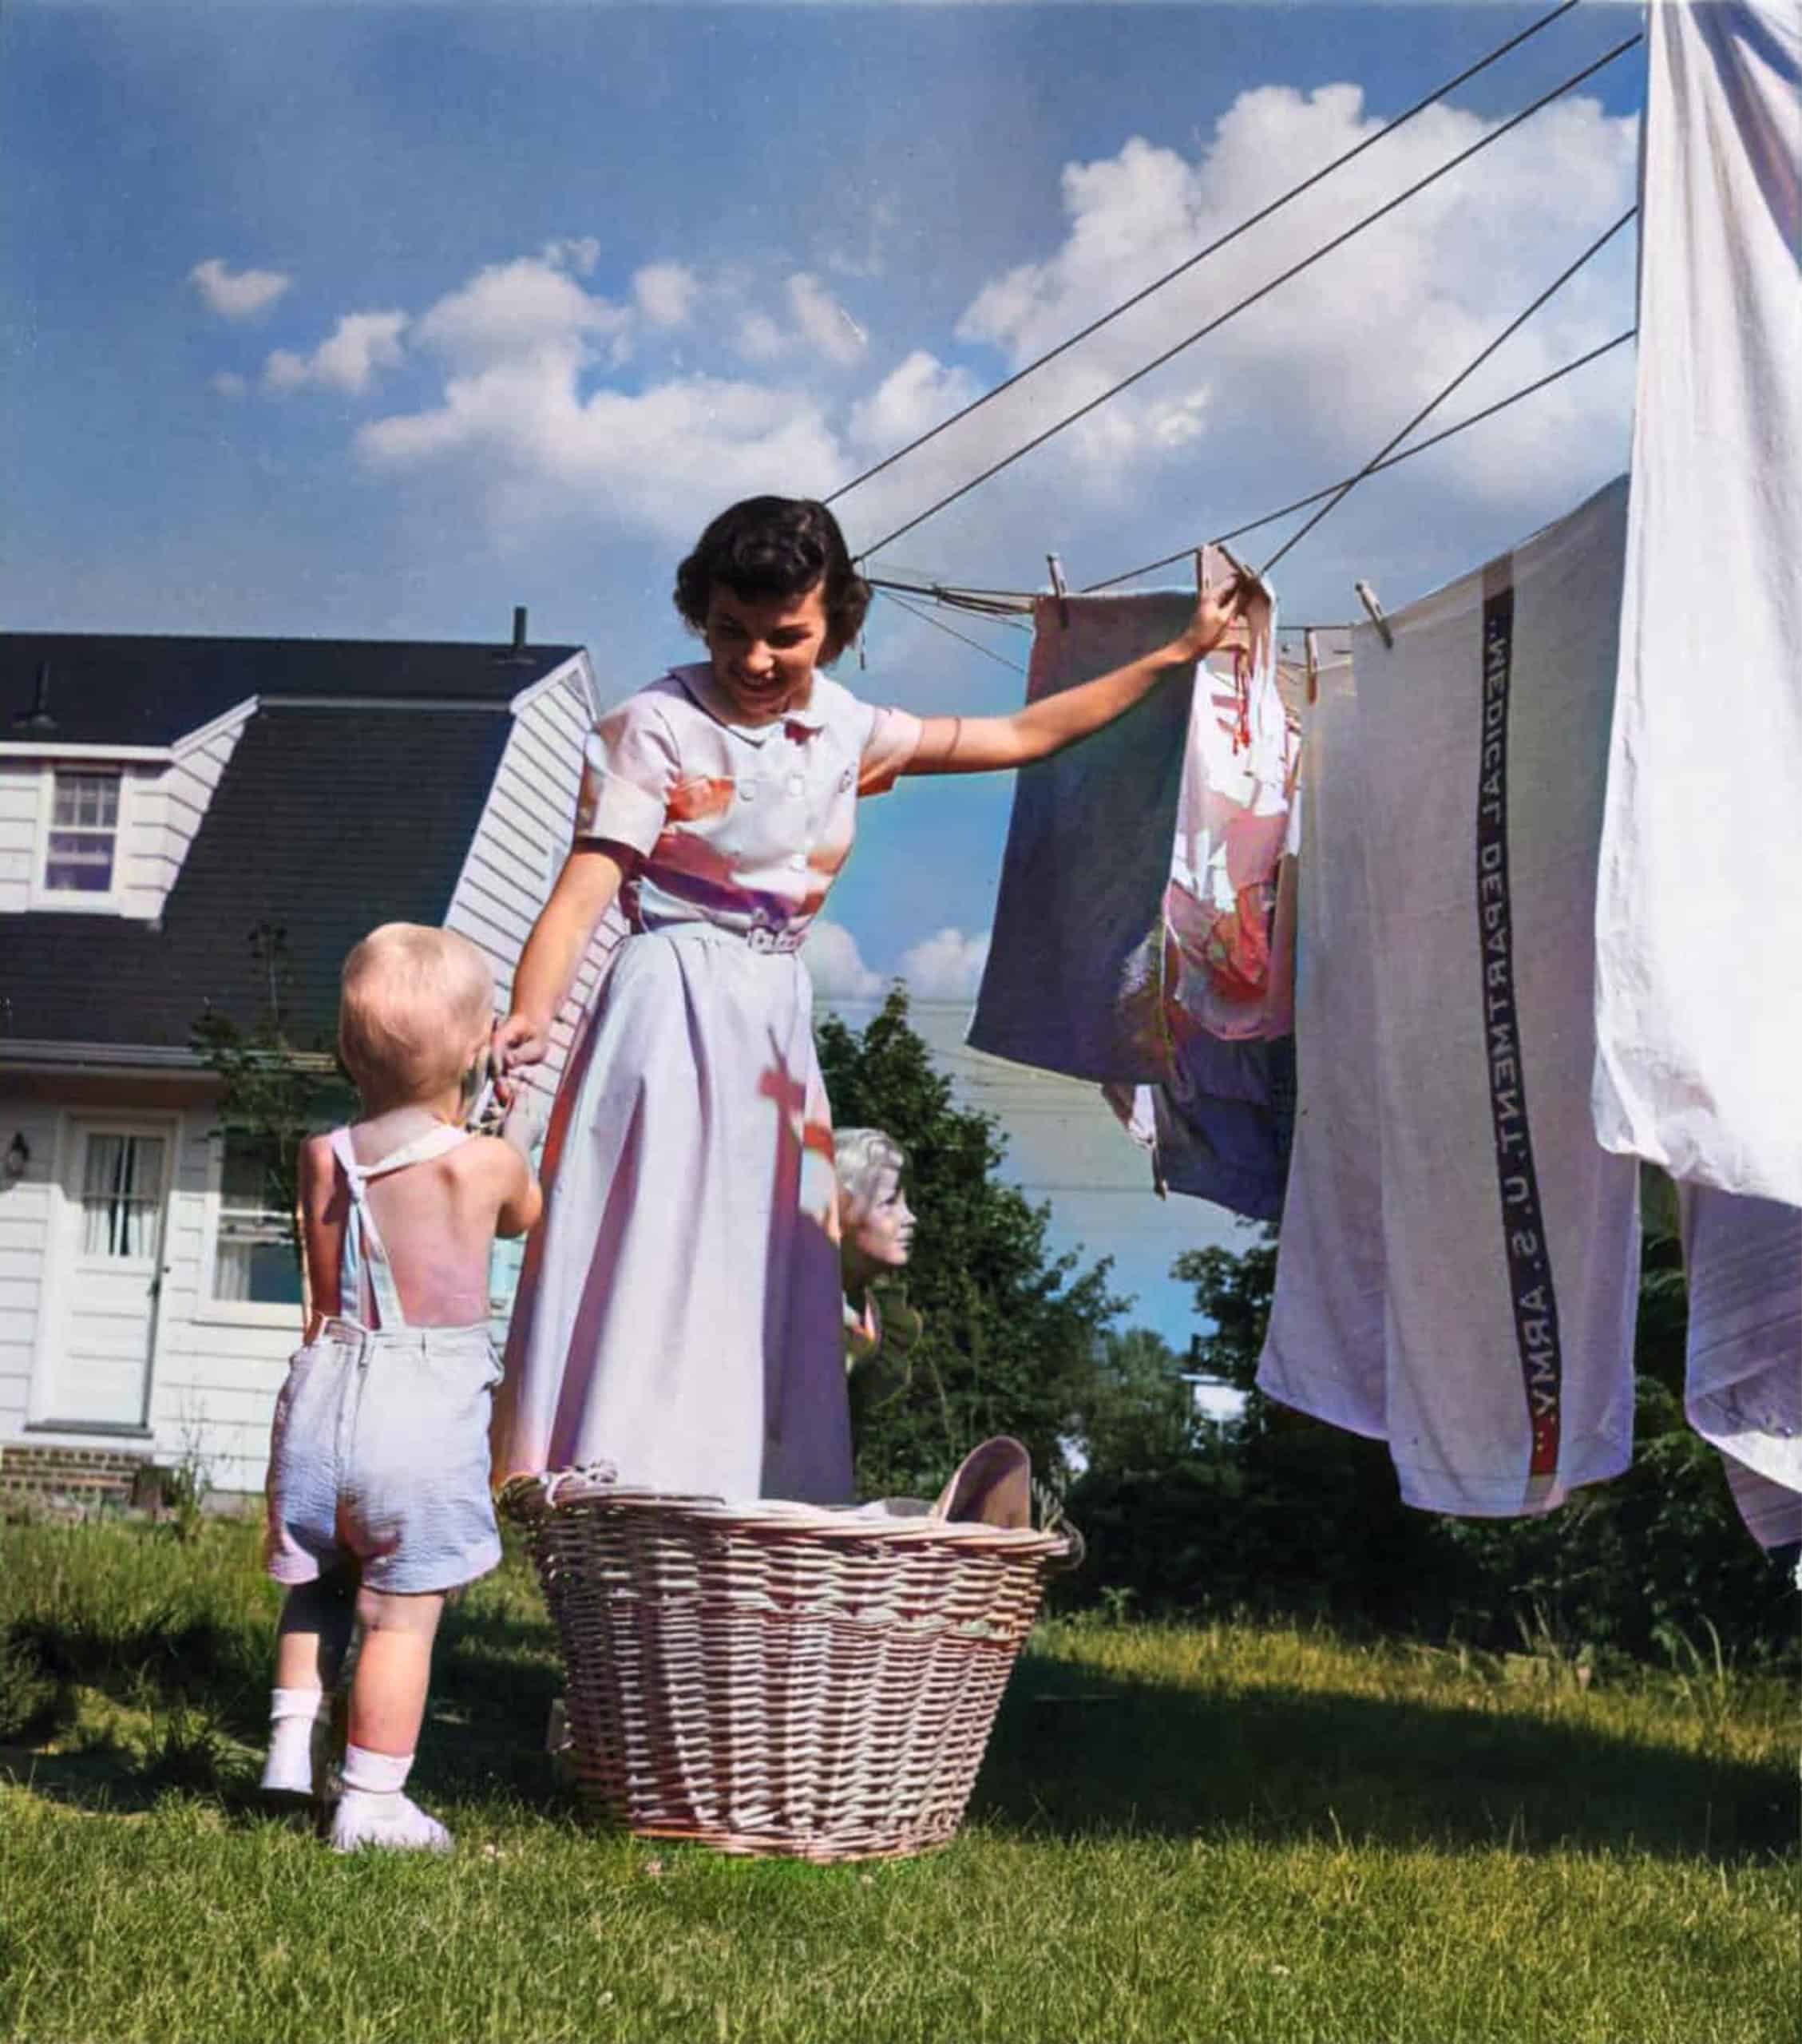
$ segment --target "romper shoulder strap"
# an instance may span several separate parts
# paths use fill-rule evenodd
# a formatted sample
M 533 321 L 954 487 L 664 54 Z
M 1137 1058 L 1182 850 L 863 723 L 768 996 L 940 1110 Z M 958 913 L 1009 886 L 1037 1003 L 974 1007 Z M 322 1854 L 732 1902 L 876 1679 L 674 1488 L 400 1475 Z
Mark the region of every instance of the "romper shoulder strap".
M 340 1303 L 343 1308 L 354 1289 L 358 1313 L 366 1324 L 389 1329 L 404 1328 L 406 1324 L 387 1253 L 367 1202 L 366 1190 L 368 1182 L 448 1153 L 469 1139 L 471 1131 L 441 1124 L 367 1167 L 356 1161 L 348 1127 L 335 1131 L 331 1139 L 334 1156 L 346 1179 L 351 1200 L 341 1258 Z

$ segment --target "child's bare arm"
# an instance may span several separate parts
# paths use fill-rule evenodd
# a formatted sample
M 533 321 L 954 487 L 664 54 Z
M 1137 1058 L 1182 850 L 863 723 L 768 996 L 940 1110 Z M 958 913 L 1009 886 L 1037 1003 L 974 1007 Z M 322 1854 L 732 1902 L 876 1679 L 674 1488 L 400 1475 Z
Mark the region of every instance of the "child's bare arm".
M 341 1311 L 341 1259 L 344 1217 L 343 1197 L 328 1135 L 316 1135 L 303 1142 L 298 1157 L 298 1206 L 309 1315 L 305 1338 L 312 1338 L 322 1321 Z
M 489 1144 L 498 1160 L 496 1164 L 497 1201 L 496 1234 L 510 1238 L 527 1233 L 538 1221 L 543 1204 L 541 1190 L 526 1153 L 511 1139 L 490 1139 Z

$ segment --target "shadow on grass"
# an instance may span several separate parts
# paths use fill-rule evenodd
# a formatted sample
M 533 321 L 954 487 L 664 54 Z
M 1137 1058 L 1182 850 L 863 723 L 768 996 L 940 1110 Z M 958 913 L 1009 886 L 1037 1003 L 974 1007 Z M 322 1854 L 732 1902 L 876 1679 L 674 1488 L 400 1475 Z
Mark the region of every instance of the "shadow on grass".
M 1088 1664 L 1027 1654 L 1014 1674 L 972 1804 L 972 1817 L 1004 1829 L 1044 1837 L 1246 1836 L 1273 1843 L 1332 1836 L 1400 1847 L 1627 1849 L 1724 1862 L 1795 1849 L 1799 1826 L 1796 1784 L 1786 1769 L 1688 1753 L 1527 1713 L 1297 1690 L 1207 1691 L 1110 1676 Z M 62 1629 L 29 1621 L 9 1634 L 16 1675 L 43 1699 L 34 1727 L 1 1725 L 0 1774 L 57 1801 L 121 1813 L 146 1809 L 172 1789 L 216 1798 L 230 1820 L 266 1817 L 253 1783 L 266 1722 L 269 1641 L 255 1626 Z M 564 1685 L 551 1627 L 541 1607 L 505 1590 L 473 1594 L 446 1614 L 416 1779 L 425 1797 L 467 1801 L 497 1795 L 560 1817 L 575 1808 L 543 1752 L 546 1717 Z M 77 1684 L 137 1714 L 131 1737 L 98 1732 L 34 1750 L 71 1724 Z
M 279 1811 L 257 1792 L 255 1781 L 267 1725 L 273 1635 L 202 1622 L 166 1627 L 153 1618 L 125 1626 L 17 1620 L 0 1640 L 10 1711 L 0 1712 L 0 1777 L 57 1802 L 126 1816 L 147 1810 L 172 1790 L 216 1799 L 230 1818 L 259 1821 Z M 549 1621 L 471 1599 L 452 1602 L 441 1629 L 416 1781 L 426 1794 L 467 1797 L 501 1790 L 528 1803 L 567 1808 L 572 1800 L 553 1782 L 543 1744 L 550 1705 L 564 1687 Z
M 1438 1708 L 1414 1701 L 1295 1691 L 1202 1693 L 1172 1685 L 1125 1682 L 1084 1666 L 1027 1654 L 1017 1665 L 972 1800 L 971 1818 L 1040 1836 L 1135 1834 L 1177 1839 L 1231 1833 L 1275 1843 L 1324 1837 L 1405 1848 L 1625 1850 L 1725 1862 L 1796 1849 L 1799 1821 L 1796 1782 L 1784 1769 L 1684 1753 L 1514 1713 Z

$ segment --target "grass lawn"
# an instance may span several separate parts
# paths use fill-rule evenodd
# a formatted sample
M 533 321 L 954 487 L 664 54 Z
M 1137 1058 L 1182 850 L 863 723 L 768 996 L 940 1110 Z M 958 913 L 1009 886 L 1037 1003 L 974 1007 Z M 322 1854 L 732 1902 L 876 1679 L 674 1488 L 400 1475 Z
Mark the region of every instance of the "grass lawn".
M 55 2044 L 101 2040 L 1019 2040 L 1172 2044 L 1172 2040 L 1586 2040 L 1704 2044 L 1802 2035 L 1795 1700 L 1783 1685 L 1715 1670 L 1632 1674 L 1584 1686 L 1556 1661 L 1483 1657 L 1252 1627 L 1048 1623 L 1016 1676 L 963 1838 L 930 1860 L 838 1869 L 728 1861 L 588 1831 L 537 1749 L 560 1676 L 530 1572 L 515 1559 L 448 1618 L 417 1784 L 460 1840 L 450 1861 L 334 1858 L 298 1823 L 263 1816 L 252 1805 L 278 1596 L 259 1575 L 254 1530 L 221 1523 L 186 1543 L 147 1527 L 9 1526 L 0 1538 L 0 2038 Z

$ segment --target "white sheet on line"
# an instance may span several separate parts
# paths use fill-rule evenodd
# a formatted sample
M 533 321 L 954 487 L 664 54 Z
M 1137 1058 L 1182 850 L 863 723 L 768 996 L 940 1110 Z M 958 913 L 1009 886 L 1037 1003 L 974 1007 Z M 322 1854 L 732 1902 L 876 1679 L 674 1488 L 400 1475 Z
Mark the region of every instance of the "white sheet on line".
M 1349 656 L 1321 664 L 1315 699 L 1306 709 L 1301 756 L 1301 879 L 1295 996 L 1298 1103 L 1281 1226 L 1277 1290 L 1257 1381 L 1273 1398 L 1365 1436 L 1387 1437 L 1388 1411 L 1380 1114 L 1376 1087 L 1376 1000 L 1362 834 L 1365 810 L 1353 665 Z
M 1404 1498 L 1424 1509 L 1508 1516 L 1551 1509 L 1576 1487 L 1618 1474 L 1630 1460 L 1638 1225 L 1637 1166 L 1602 1150 L 1591 1130 L 1594 881 L 1614 677 L 1626 493 L 1623 480 L 1514 552 L 1393 617 L 1393 652 L 1368 627 L 1353 634 L 1353 690 L 1326 677 L 1309 735 L 1298 1003 L 1301 1107 L 1271 1327 L 1258 1382 L 1283 1403 L 1388 1440 Z
M 1721 1452 L 1741 1515 L 1752 1535 L 1769 1548 L 1802 1541 L 1802 1210 L 1777 1202 L 1737 1197 L 1707 1187 L 1685 1186 L 1679 1189 L 1689 1309 L 1685 1408 L 1691 1425 Z
M 1799 155 L 1802 155 L 1802 12 L 1793 0 L 1673 5 L 1651 6 L 1643 153 L 1638 387 L 1619 665 L 1597 904 L 1598 1051 L 1592 1105 L 1602 1143 L 1663 1163 L 1676 1178 L 1802 1206 L 1802 274 L 1798 273 Z

